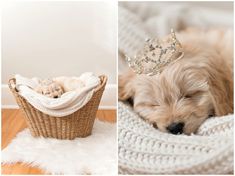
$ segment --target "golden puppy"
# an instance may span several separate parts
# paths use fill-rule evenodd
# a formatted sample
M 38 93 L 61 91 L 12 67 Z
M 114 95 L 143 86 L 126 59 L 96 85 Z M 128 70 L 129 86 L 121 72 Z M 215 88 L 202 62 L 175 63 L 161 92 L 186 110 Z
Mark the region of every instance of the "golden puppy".
M 133 101 L 133 108 L 142 118 L 148 121 L 160 130 L 174 134 L 179 134 L 181 133 L 190 134 L 196 131 L 201 124 L 210 116 L 222 116 L 233 112 L 233 34 L 231 30 L 226 32 L 217 30 L 202 31 L 190 29 L 176 35 L 181 43 L 185 54 L 183 58 L 176 62 L 166 66 L 160 75 L 151 76 L 143 75 L 137 75 L 130 70 L 120 75 L 119 76 L 119 100 L 127 100 L 131 98 Z

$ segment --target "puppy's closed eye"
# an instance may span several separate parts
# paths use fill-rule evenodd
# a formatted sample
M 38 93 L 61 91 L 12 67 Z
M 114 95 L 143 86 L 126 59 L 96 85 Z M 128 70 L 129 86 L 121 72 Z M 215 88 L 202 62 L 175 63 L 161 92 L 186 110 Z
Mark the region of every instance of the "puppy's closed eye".
M 193 98 L 193 97 L 201 95 L 203 92 L 204 91 L 194 91 L 196 92 L 191 92 L 184 95 L 183 98 L 190 99 L 188 98 Z
M 151 106 L 153 107 L 160 106 L 158 102 L 156 102 L 150 105 Z
M 193 96 L 189 94 L 188 94 L 183 97 L 185 98 L 191 98 Z
M 156 101 L 154 102 L 146 102 L 141 104 L 146 107 L 151 107 L 152 108 L 160 106 L 160 104 Z

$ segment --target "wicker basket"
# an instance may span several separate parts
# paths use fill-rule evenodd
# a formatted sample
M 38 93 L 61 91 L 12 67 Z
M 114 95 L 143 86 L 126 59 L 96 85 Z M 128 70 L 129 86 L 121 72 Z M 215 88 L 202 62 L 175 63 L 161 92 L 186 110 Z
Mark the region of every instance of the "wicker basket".
M 77 111 L 72 114 L 62 117 L 56 117 L 48 115 L 36 109 L 21 96 L 19 94 L 15 87 L 16 80 L 13 78 L 9 80 L 9 86 L 18 104 L 25 114 L 25 118 L 28 126 L 32 135 L 32 136 L 36 137 L 40 136 L 61 139 L 69 139 L 71 140 L 77 137 L 85 137 L 91 134 L 91 133 L 98 108 L 107 80 L 107 76 L 100 76 L 101 84 L 96 88 L 94 93 L 92 97 L 87 104 Z

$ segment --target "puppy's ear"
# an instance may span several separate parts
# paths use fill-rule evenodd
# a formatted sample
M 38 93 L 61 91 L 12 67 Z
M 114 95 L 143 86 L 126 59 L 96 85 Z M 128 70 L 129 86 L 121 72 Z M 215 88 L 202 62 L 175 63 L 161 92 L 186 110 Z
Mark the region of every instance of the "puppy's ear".
M 220 65 L 220 68 L 216 68 L 215 70 L 215 66 L 212 71 L 211 69 L 211 74 L 209 80 L 209 87 L 211 95 L 214 108 L 214 112 L 216 116 L 221 116 L 226 115 L 230 113 L 233 113 L 233 78 L 231 77 L 232 73 L 230 72 L 229 71 L 229 67 L 228 69 L 222 68 L 224 69 L 220 69 L 221 67 Z
M 136 76 L 134 72 L 130 70 L 129 70 L 123 73 L 118 76 L 118 94 L 119 100 L 122 100 L 123 101 L 133 97 L 134 95 L 134 84 L 133 86 L 135 77 Z

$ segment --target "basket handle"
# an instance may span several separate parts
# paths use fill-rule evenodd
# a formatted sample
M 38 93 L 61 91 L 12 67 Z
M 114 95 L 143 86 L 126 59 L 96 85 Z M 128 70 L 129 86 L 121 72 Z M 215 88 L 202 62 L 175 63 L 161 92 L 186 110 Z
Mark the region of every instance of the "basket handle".
M 16 86 L 16 79 L 15 78 L 11 78 L 10 80 L 9 78 L 8 85 L 12 92 L 13 91 L 18 92 L 18 89 L 17 91 L 15 84 Z
M 103 75 L 101 75 L 99 76 L 101 83 L 98 87 L 95 88 L 95 92 L 96 92 L 106 85 L 107 80 L 107 76 Z

